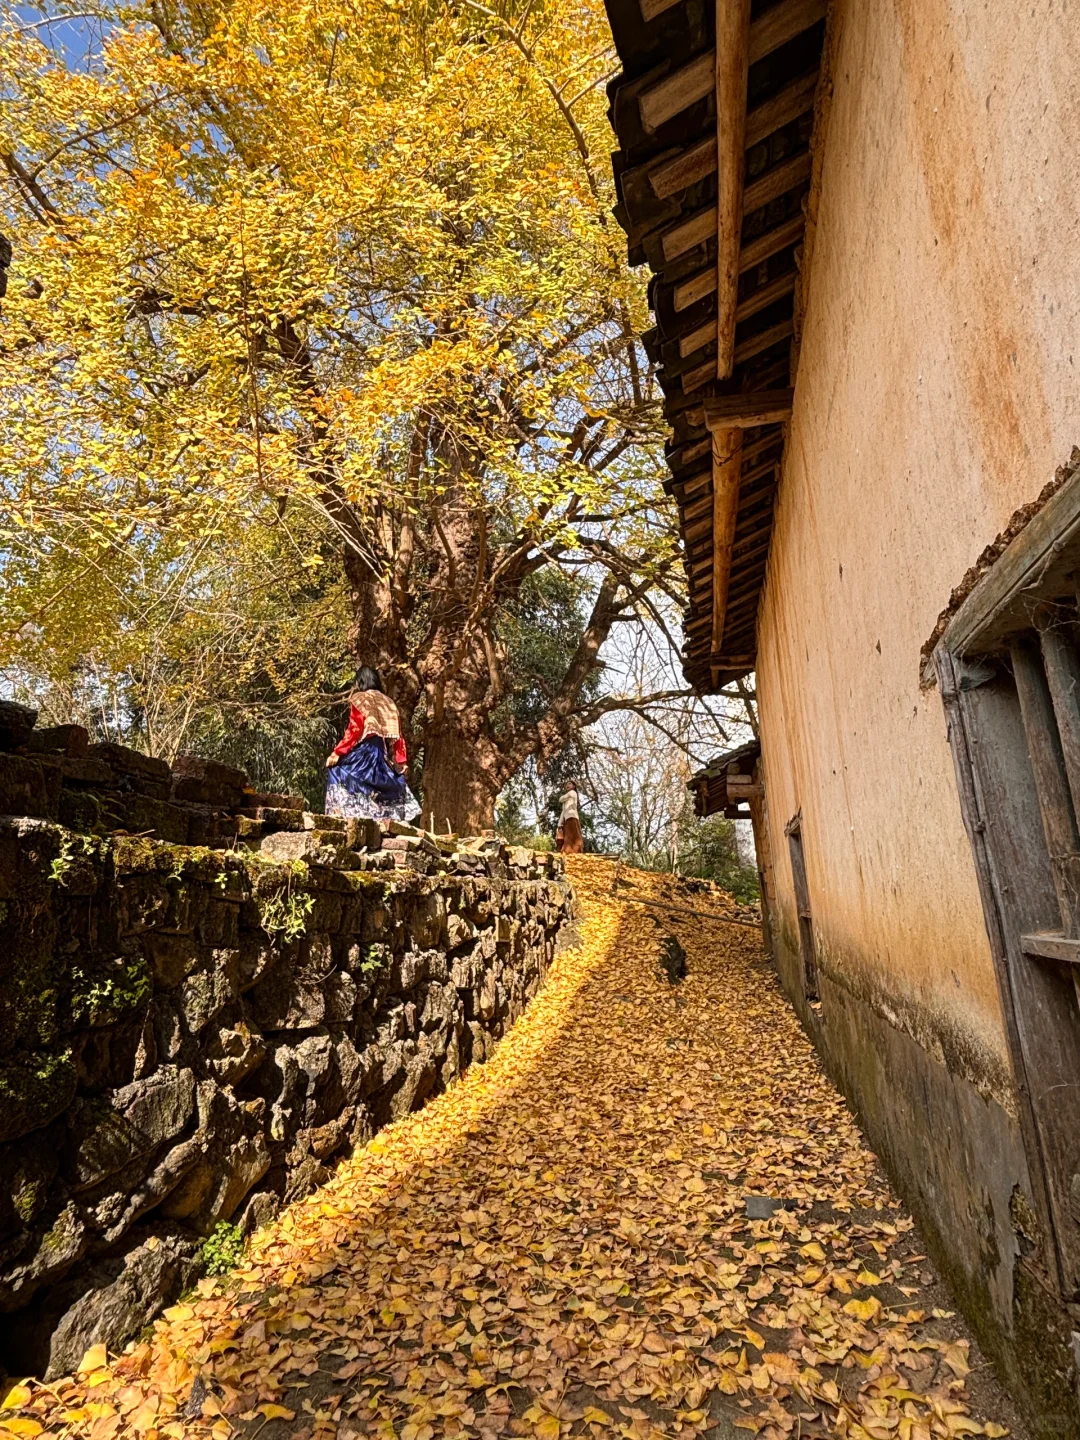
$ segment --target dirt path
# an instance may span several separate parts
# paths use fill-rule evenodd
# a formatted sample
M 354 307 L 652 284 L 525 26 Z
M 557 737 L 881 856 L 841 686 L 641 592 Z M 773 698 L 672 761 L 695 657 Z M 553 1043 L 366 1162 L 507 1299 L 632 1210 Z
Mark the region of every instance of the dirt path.
M 582 903 L 581 944 L 561 954 L 543 990 L 491 1060 L 425 1109 L 383 1132 L 326 1186 L 255 1239 L 248 1261 L 226 1281 L 204 1281 L 192 1302 L 173 1307 L 148 1340 L 115 1361 L 90 1353 L 78 1378 L 11 1397 L 21 1407 L 0 1413 L 0 1434 L 179 1437 L 420 1440 L 503 1435 L 643 1439 L 680 1435 L 927 1440 L 932 1436 L 1005 1435 L 1010 1410 L 942 1301 L 916 1237 L 763 963 L 756 932 L 694 915 L 670 915 L 611 896 L 614 866 L 582 857 L 571 868 Z M 719 900 L 675 894 L 671 881 L 624 871 L 629 893 L 722 914 Z M 688 952 L 688 976 L 673 984 L 658 964 L 664 935 L 675 934 Z M 785 1202 L 769 1220 L 748 1219 L 745 1196 L 758 1194 Z

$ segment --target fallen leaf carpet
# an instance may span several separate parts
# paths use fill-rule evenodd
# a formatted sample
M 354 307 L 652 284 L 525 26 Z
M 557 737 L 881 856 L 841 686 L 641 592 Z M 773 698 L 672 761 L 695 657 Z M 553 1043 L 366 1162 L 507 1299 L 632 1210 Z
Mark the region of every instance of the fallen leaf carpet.
M 1007 1434 L 1016 1421 L 937 1284 L 913 1228 L 777 986 L 755 930 L 724 923 L 737 909 L 719 892 L 692 895 L 693 916 L 625 902 L 634 897 L 682 904 L 672 880 L 574 856 L 569 865 L 579 904 L 578 938 L 558 956 L 541 991 L 489 1060 L 420 1111 L 382 1131 L 321 1189 L 254 1237 L 241 1267 L 221 1279 L 205 1280 L 120 1357 L 92 1348 L 75 1376 L 49 1386 L 33 1381 L 11 1387 L 0 1413 L 0 1439 L 50 1434 L 99 1440 L 258 1437 L 262 1440 L 499 1440 L 499 1436 L 643 1440 L 692 1435 L 903 1440 Z M 674 984 L 658 963 L 668 934 L 686 949 L 687 976 Z M 782 1202 L 769 1219 L 748 1218 L 748 1195 Z

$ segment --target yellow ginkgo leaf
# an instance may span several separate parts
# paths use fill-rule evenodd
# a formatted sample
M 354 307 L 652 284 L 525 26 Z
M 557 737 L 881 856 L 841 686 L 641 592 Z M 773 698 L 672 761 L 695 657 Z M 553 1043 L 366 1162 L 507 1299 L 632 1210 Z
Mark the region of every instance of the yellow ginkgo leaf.
M 31 1400 L 32 1392 L 29 1386 L 20 1383 L 12 1386 L 6 1393 L 0 1403 L 0 1411 L 19 1409 Z
M 295 1412 L 287 1407 L 277 1403 L 267 1402 L 259 1406 L 257 1412 L 262 1415 L 268 1420 L 276 1419 L 291 1420 L 295 1418 Z
M 84 1354 L 77 1368 L 77 1373 L 81 1375 L 97 1370 L 106 1365 L 107 1357 L 107 1350 L 105 1344 L 96 1344 L 88 1349 Z

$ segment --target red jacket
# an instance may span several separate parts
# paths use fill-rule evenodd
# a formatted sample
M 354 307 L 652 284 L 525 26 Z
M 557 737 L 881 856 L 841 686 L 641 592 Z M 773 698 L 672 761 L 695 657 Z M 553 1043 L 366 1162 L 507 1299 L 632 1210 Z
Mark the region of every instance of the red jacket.
M 366 721 L 364 714 L 354 705 L 350 707 L 350 719 L 343 738 L 334 749 L 335 754 L 343 756 L 350 752 L 362 739 Z M 397 765 L 404 766 L 407 761 L 407 754 L 404 740 L 399 735 L 394 742 L 393 762 Z

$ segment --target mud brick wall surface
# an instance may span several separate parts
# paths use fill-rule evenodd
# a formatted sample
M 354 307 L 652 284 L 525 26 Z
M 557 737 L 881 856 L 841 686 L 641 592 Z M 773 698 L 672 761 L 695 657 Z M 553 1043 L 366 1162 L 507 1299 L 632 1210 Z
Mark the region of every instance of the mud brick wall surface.
M 343 846 L 307 847 L 306 859 L 281 861 L 251 850 L 195 848 L 139 837 L 79 833 L 44 817 L 0 817 L 0 1364 L 11 1373 L 68 1371 L 93 1342 L 121 1345 L 198 1276 L 204 1239 L 224 1220 L 248 1231 L 325 1179 L 328 1164 L 450 1083 L 471 1062 L 482 1061 L 537 988 L 570 916 L 571 898 L 558 858 L 492 846 L 468 859 L 468 872 L 427 874 L 408 868 L 370 874 Z

